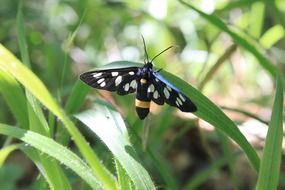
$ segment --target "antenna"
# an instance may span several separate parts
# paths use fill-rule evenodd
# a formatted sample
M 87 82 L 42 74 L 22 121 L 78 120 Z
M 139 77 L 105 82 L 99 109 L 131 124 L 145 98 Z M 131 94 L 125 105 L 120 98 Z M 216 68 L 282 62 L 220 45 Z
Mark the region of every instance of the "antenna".
M 147 52 L 145 41 L 143 35 L 141 35 L 143 41 L 145 54 L 146 58 L 146 62 L 145 63 L 149 61 L 149 58 Z
M 158 54 L 154 57 L 152 58 L 151 62 L 160 55 L 171 48 L 175 47 L 173 46 L 169 46 L 169 47 L 165 49 Z

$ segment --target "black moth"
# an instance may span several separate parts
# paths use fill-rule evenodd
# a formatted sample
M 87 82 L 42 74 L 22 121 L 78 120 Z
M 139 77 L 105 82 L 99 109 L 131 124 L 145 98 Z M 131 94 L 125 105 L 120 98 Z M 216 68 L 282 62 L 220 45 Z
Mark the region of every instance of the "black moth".
M 187 97 L 178 89 L 164 78 L 160 75 L 159 70 L 154 70 L 153 68 L 152 61 L 158 56 L 173 46 L 168 47 L 157 55 L 151 60 L 148 59 L 144 38 L 143 40 L 146 59 L 143 67 L 131 67 L 114 69 L 100 70 L 86 72 L 80 75 L 80 79 L 87 84 L 95 88 L 100 89 L 111 91 L 116 91 L 120 95 L 124 95 L 136 92 L 136 99 L 135 101 L 136 111 L 140 119 L 144 119 L 148 115 L 150 106 L 150 102 L 152 101 L 159 105 L 163 105 L 164 102 L 179 109 L 183 112 L 194 112 L 198 109 L 193 102 Z

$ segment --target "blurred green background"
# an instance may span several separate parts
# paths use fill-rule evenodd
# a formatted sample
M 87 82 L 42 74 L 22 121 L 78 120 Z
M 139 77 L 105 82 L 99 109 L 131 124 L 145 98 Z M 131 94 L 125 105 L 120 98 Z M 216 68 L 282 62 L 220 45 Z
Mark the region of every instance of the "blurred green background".
M 124 60 L 143 63 L 144 56 L 141 34 L 145 39 L 149 56 L 154 56 L 168 46 L 172 45 L 177 46 L 158 57 L 154 63 L 157 68 L 162 68 L 186 81 L 200 91 L 225 112 L 237 124 L 244 135 L 259 153 L 263 148 L 272 109 L 276 87 L 273 68 L 277 70 L 284 81 L 285 65 L 285 42 L 284 38 L 285 20 L 285 0 L 266 1 L 258 0 L 206 0 L 188 1 L 192 5 L 210 16 L 209 20 L 190 7 L 179 1 L 161 0 L 132 1 L 106 0 L 46 0 L 42 1 L 32 0 L 24 0 L 22 6 L 24 29 L 21 34 L 25 36 L 31 64 L 30 68 L 43 82 L 60 105 L 65 108 L 76 83 L 80 83 L 78 77 L 81 73 L 117 60 Z M 151 177 L 158 189 L 252 189 L 256 186 L 257 175 L 241 150 L 237 146 L 206 122 L 189 113 L 183 113 L 167 105 L 161 106 L 152 105 L 152 113 L 148 118 L 149 134 L 145 130 L 145 123 L 138 120 L 134 105 L 134 94 L 122 97 L 112 93 L 90 89 L 82 85 L 83 93 L 89 92 L 86 98 L 79 99 L 75 109 L 71 108 L 68 114 L 72 115 L 88 108 L 92 102 L 108 101 L 121 113 L 127 125 L 131 140 Z M 0 169 L 0 190 L 48 188 L 34 164 L 21 151 L 15 151 L 7 159 Z M 20 1 L 0 0 L 0 42 L 21 60 L 16 21 Z M 77 126 L 90 143 L 106 167 L 114 170 L 111 154 L 100 140 L 95 135 L 80 124 Z M 18 122 L 14 117 L 4 99 L 0 97 L 0 122 L 17 126 Z M 67 169 L 63 169 L 74 189 L 90 189 L 75 174 Z M 284 150 L 284 142 L 280 174 L 279 189 L 285 189 Z M 45 110 L 47 120 L 57 126 L 62 125 Z M 225 160 L 229 151 L 235 159 L 231 168 Z M 66 135 L 64 140 L 73 152 L 78 151 Z M 60 129 L 54 129 L 53 138 L 60 142 Z M 218 18 L 226 24 L 227 28 L 223 28 L 214 18 Z M 152 154 L 144 155 L 144 142 Z M 0 136 L 1 145 L 7 144 L 7 139 Z M 256 51 L 266 58 L 268 62 L 257 56 Z M 166 180 L 171 180 L 172 188 L 167 185 Z M 166 171 L 170 175 L 163 176 Z

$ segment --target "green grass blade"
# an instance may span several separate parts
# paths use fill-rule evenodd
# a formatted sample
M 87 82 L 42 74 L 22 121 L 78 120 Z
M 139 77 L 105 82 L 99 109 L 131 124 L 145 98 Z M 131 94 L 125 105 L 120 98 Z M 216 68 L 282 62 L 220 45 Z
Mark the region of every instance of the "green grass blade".
M 20 145 L 21 144 L 12 144 L 10 145 L 9 145 L 0 149 L 0 169 L 3 165 L 3 164 L 8 156 L 11 155 L 9 154 L 15 150 L 19 149 Z
M 90 88 L 86 85 L 82 83 L 82 82 L 78 80 L 75 84 L 71 94 L 69 97 L 65 106 L 65 109 L 67 113 L 75 113 L 77 111 L 84 101 L 85 98 L 87 94 L 90 90 Z
M 278 182 L 280 169 L 281 157 L 282 148 L 283 128 L 282 124 L 283 118 L 283 89 L 281 80 L 278 76 L 277 82 L 277 86 L 271 119 L 270 121 L 267 135 L 263 154 L 256 188 L 258 190 L 277 189 Z
M 115 159 L 115 164 L 116 172 L 117 174 L 120 187 L 120 189 L 125 190 L 132 190 L 132 183 L 130 178 L 126 173 L 122 166 L 121 166 L 119 161 Z
M 248 51 L 254 55 L 260 65 L 273 76 L 276 76 L 277 72 L 277 71 L 274 65 L 253 45 L 241 36 L 236 32 L 232 30 L 222 21 L 217 17 L 214 15 L 210 15 L 205 13 L 188 3 L 182 0 L 179 0 L 182 4 L 192 9 L 205 19 L 215 26 L 221 30 L 225 32 L 231 36 L 235 42 Z
M 50 129 L 48 124 L 44 116 L 44 114 L 39 104 L 36 100 L 31 94 L 27 92 L 26 95 L 27 99 L 27 103 L 29 118 L 29 129 L 33 131 L 49 137 L 53 135 L 50 134 Z
M 68 117 L 60 108 L 56 103 L 42 82 L 32 71 L 27 68 L 3 46 L 0 43 L 0 70 L 11 73 L 25 88 L 55 115 L 61 120 L 73 138 L 80 151 L 84 157 L 88 162 L 96 175 L 100 180 L 104 188 L 113 190 L 119 186 L 111 174 L 104 166 L 88 144 L 84 138 Z
M 23 18 L 22 5 L 22 0 L 20 0 L 19 3 L 17 14 L 16 26 L 17 28 L 17 37 L 20 50 L 21 54 L 21 56 L 23 63 L 27 65 L 29 67 L 31 67 L 29 55 L 28 50 L 28 48 L 25 36 L 25 31 Z
M 221 109 L 220 109 L 212 102 L 206 97 L 197 90 L 184 81 L 173 75 L 163 70 L 160 73 L 170 82 L 177 87 L 188 97 L 197 105 L 198 111 L 194 113 L 195 115 L 211 124 L 215 127 L 223 132 L 236 142 L 243 150 L 246 154 L 250 162 L 255 170 L 258 171 L 259 167 L 259 163 L 260 161 L 258 155 L 254 149 L 239 130 L 233 121 L 224 114 Z M 137 66 L 139 67 L 143 65 L 141 64 L 125 61 L 117 61 L 104 66 L 104 68 L 120 68 L 124 67 Z
M 146 190 L 156 189 L 149 175 L 139 162 L 134 149 L 130 143 L 125 124 L 120 114 L 113 110 L 113 109 L 103 105 L 96 104 L 94 109 L 85 111 L 81 113 L 76 115 L 76 117 L 94 132 L 104 143 L 108 147 L 115 157 L 119 162 L 133 182 L 135 189 Z
M 92 172 L 92 171 L 85 162 L 81 160 L 78 156 L 66 148 L 49 138 L 34 132 L 25 130 L 4 124 L 0 124 L 0 134 L 1 134 L 17 138 L 26 143 L 32 146 L 38 150 L 54 158 L 71 169 L 90 185 L 93 189 L 102 189 L 99 182 Z
M 28 129 L 29 123 L 28 115 L 27 112 L 27 108 L 26 99 L 23 91 L 19 86 L 19 85 L 15 79 L 8 73 L 3 72 L 0 68 L 0 92 L 2 95 L 5 101 L 8 105 L 11 111 L 16 119 L 19 123 L 22 128 Z
M 59 167 L 58 162 L 47 155 L 45 154 L 39 153 L 39 151 L 31 147 L 22 144 L 20 147 L 20 151 L 21 149 L 34 163 L 44 178 L 48 183 L 50 189 L 54 190 L 58 189 L 59 190 L 65 189 L 68 190 L 72 190 L 72 188 L 69 182 L 61 168 Z

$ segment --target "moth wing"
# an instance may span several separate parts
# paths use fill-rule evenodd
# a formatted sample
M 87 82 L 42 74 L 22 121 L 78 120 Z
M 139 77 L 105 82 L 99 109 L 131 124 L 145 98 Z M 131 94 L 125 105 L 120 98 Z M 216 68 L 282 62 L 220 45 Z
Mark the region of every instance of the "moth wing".
M 156 90 L 159 94 L 159 98 L 156 98 L 155 94 L 153 93 L 152 97 L 152 101 L 153 101 L 158 104 L 161 105 L 162 100 L 160 99 L 163 99 L 163 101 L 171 106 L 175 106 L 183 112 L 193 112 L 197 111 L 197 108 L 193 102 L 187 97 L 177 88 L 169 82 L 161 75 L 157 72 L 153 72 L 153 76 L 154 75 L 152 84 L 153 84 L 155 89 L 154 93 Z
M 116 91 L 120 95 L 124 95 L 135 92 L 137 87 L 137 77 L 138 67 L 129 67 L 127 68 L 100 70 L 86 72 L 80 75 L 80 79 L 84 82 L 90 86 L 94 88 L 110 91 Z

